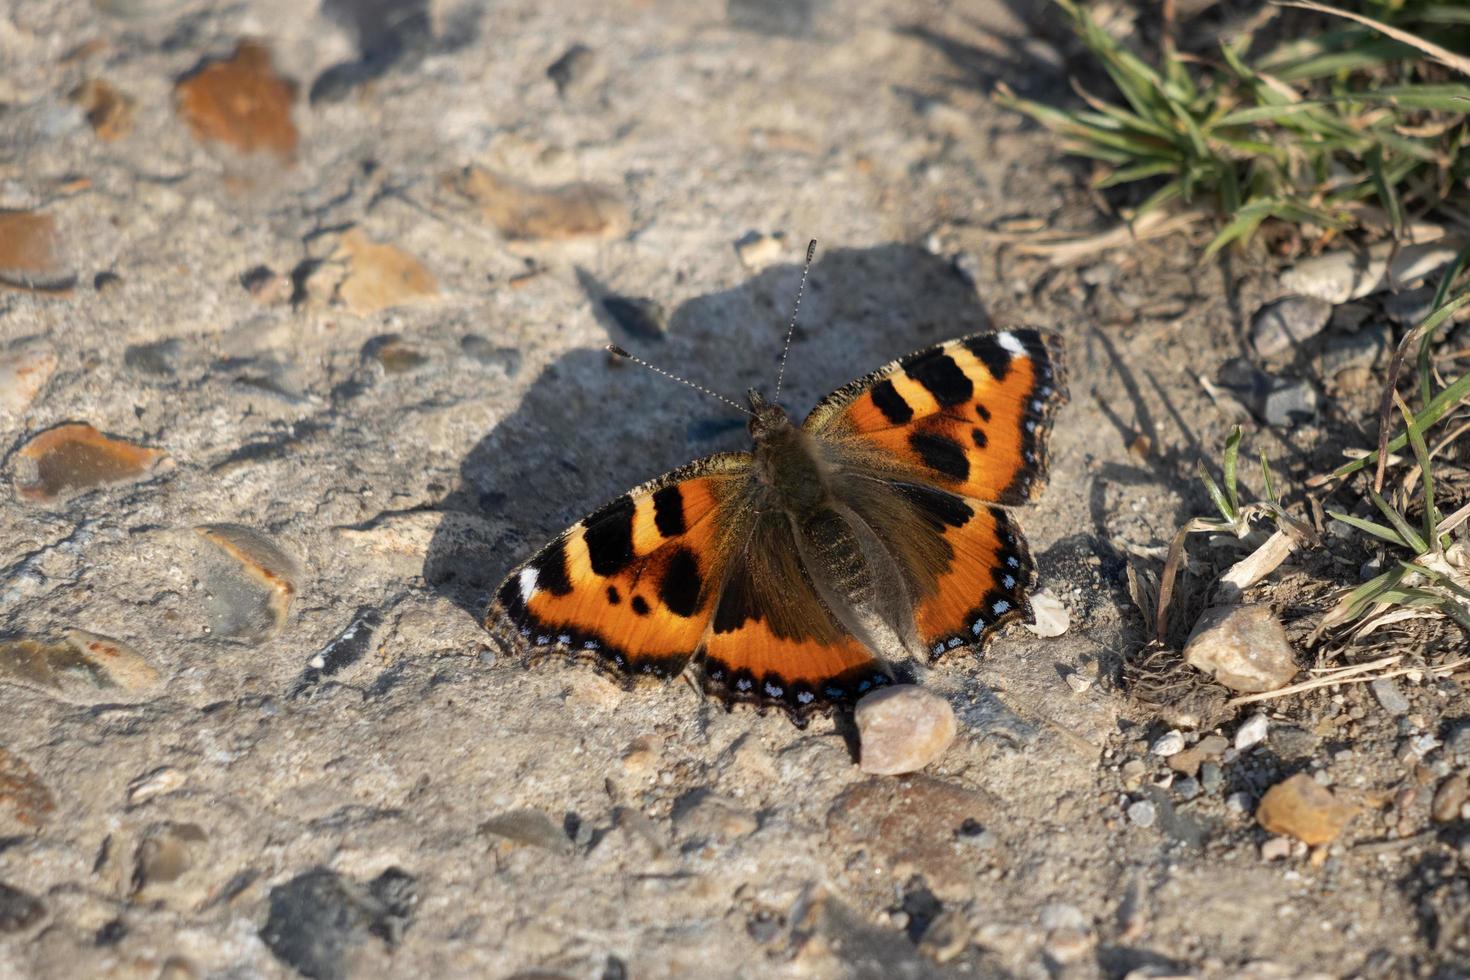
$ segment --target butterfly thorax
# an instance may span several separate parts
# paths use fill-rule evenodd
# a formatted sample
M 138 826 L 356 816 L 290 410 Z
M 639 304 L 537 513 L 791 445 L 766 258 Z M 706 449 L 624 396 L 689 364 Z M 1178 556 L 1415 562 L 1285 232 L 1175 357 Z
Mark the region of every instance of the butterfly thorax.
M 811 435 L 794 425 L 779 406 L 768 402 L 753 389 L 748 393 L 753 415 L 748 427 L 754 443 L 755 474 L 766 489 L 769 505 L 786 511 L 799 519 L 823 507 L 830 497 L 827 475 L 818 455 Z

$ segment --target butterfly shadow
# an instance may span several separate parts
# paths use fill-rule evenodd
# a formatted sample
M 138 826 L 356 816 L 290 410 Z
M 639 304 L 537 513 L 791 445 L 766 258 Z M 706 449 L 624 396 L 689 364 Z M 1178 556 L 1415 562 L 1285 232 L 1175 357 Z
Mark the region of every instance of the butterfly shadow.
M 459 484 L 437 506 L 443 516 L 426 552 L 423 573 L 428 586 L 479 619 L 485 612 L 492 589 L 509 571 L 564 528 L 634 486 L 696 458 L 716 452 L 748 449 L 743 414 L 599 349 L 571 350 L 543 369 L 525 393 L 519 407 L 480 440 L 461 462 Z M 812 266 L 790 354 L 781 401 L 798 421 L 823 395 L 917 348 L 989 328 L 989 319 L 972 283 L 945 260 L 913 246 L 890 244 L 867 248 L 826 250 Z M 603 290 L 583 273 L 578 275 L 613 343 L 742 402 L 749 386 L 773 395 L 784 331 L 802 272 L 798 264 L 780 264 L 761 271 L 735 287 L 689 299 L 674 309 L 661 340 L 633 336 L 606 315 L 597 296 Z

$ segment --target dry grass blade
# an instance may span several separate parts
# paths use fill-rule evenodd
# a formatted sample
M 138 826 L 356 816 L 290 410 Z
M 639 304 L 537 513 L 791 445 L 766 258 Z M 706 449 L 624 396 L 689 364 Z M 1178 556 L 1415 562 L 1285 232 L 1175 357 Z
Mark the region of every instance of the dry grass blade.
M 1463 74 L 1470 75 L 1470 58 L 1455 53 L 1406 31 L 1395 28 L 1360 14 L 1342 10 L 1309 0 L 1278 0 L 1276 5 L 1304 9 L 1350 20 L 1371 28 L 1395 40 L 1415 48 L 1434 60 Z
M 1470 665 L 1470 657 L 1442 665 L 1406 667 L 1369 674 L 1369 672 L 1394 663 L 1402 658 L 1398 654 L 1378 661 L 1344 668 L 1327 677 L 1316 678 L 1272 691 L 1242 695 L 1228 701 L 1226 706 L 1232 708 L 1251 703 L 1293 695 L 1316 689 L 1343 684 L 1357 684 L 1401 676 L 1417 672 L 1437 677 L 1447 677 L 1463 666 Z
M 1219 579 L 1222 589 L 1220 599 L 1224 601 L 1235 601 L 1248 589 L 1280 566 L 1295 549 L 1296 543 L 1292 535 L 1283 530 L 1278 530 L 1249 556 L 1237 563 L 1224 573 Z
M 1172 213 L 1157 211 L 1149 212 L 1131 223 L 1119 225 L 1104 232 L 1088 236 L 1054 241 L 1021 238 L 1017 240 L 1016 252 L 1046 258 L 1053 266 L 1064 266 L 1085 260 L 1103 251 L 1165 236 L 1181 231 L 1209 218 L 1206 212 L 1199 210 L 1188 210 Z

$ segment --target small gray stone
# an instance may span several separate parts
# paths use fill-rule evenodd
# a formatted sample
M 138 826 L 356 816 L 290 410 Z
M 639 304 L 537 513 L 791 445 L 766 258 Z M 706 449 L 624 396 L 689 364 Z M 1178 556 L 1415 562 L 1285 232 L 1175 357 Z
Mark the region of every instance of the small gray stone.
M 172 377 L 176 375 L 183 351 L 180 341 L 173 338 L 157 342 L 129 346 L 124 352 L 124 364 L 138 373 L 158 377 Z
M 1380 678 L 1370 683 L 1370 687 L 1375 697 L 1386 712 L 1395 716 L 1405 715 L 1409 710 L 1410 705 L 1408 700 L 1390 678 Z
M 39 922 L 46 914 L 45 906 L 41 900 L 22 890 L 0 881 L 0 935 L 22 931 Z
M 1459 759 L 1465 759 L 1470 758 L 1470 722 L 1462 721 L 1453 728 L 1447 736 L 1445 742 L 1446 751 Z
M 473 334 L 468 334 L 461 338 L 460 345 L 461 351 L 468 357 L 477 363 L 485 366 L 498 368 L 504 372 L 507 377 L 514 377 L 520 370 L 522 357 L 520 351 L 513 347 L 493 345 L 487 338 Z
M 1213 675 L 1219 683 L 1232 690 L 1249 693 L 1275 690 L 1287 684 L 1298 671 L 1294 653 L 1281 625 L 1267 606 L 1244 605 L 1208 609 L 1198 620 L 1185 646 L 1184 655 L 1189 665 Z
M 1430 315 L 1433 311 L 1432 303 L 1437 288 L 1433 286 L 1423 286 L 1417 288 L 1390 293 L 1382 299 L 1385 314 L 1397 323 L 1406 326 L 1415 326 Z
M 1173 782 L 1173 790 L 1183 800 L 1191 800 L 1197 797 L 1201 791 L 1201 783 L 1193 777 L 1183 776 Z
M 1268 746 L 1282 759 L 1297 759 L 1311 756 L 1316 750 L 1320 742 L 1318 737 L 1305 729 L 1288 725 L 1272 727 L 1268 737 Z
M 1211 794 L 1217 793 L 1223 783 L 1223 773 L 1219 764 L 1212 762 L 1205 762 L 1200 766 L 1199 780 L 1204 792 Z
M 501 814 L 480 825 L 479 832 L 516 844 L 536 847 L 556 854 L 569 855 L 573 853 L 573 845 L 565 831 L 540 810 L 524 809 Z
M 1127 815 L 1130 821 L 1140 827 L 1151 827 L 1156 821 L 1156 808 L 1152 802 L 1145 800 L 1139 800 L 1129 805 L 1127 809 Z
M 1302 380 L 1275 376 L 1259 371 L 1243 359 L 1237 358 L 1223 364 L 1218 377 L 1219 384 L 1258 417 L 1271 426 L 1283 427 L 1310 421 L 1317 415 L 1317 395 L 1315 389 Z
M 1371 367 L 1387 356 L 1392 343 L 1392 333 L 1388 325 L 1379 323 L 1365 328 L 1355 333 L 1330 337 L 1318 360 L 1320 373 L 1325 378 L 1332 378 L 1346 369 L 1357 367 Z
M 320 866 L 303 873 L 271 890 L 269 916 L 259 935 L 277 959 L 316 980 L 338 980 L 349 976 L 349 950 L 371 934 L 394 944 L 406 929 L 416 902 L 414 878 L 399 869 L 391 867 L 366 887 Z
M 546 74 L 555 83 L 559 96 L 565 98 L 578 95 L 590 87 L 597 61 L 594 51 L 583 44 L 573 44 L 552 64 L 547 68 Z
M 1254 316 L 1251 329 L 1252 341 L 1257 353 L 1264 357 L 1271 357 L 1289 350 L 1321 332 L 1332 316 L 1333 304 L 1323 299 L 1309 296 L 1287 296 L 1267 304 L 1259 309 Z

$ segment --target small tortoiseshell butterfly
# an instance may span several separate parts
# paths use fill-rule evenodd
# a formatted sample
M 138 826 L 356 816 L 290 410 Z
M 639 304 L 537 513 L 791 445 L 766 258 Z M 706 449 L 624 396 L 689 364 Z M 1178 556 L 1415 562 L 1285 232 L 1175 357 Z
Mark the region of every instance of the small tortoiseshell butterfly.
M 1042 489 L 1052 415 L 1067 398 L 1059 338 L 1030 329 L 974 334 L 913 353 L 827 395 L 799 427 L 754 389 L 748 393 L 752 450 L 705 457 L 633 489 L 575 524 L 507 577 L 490 605 L 484 625 L 503 642 L 578 655 L 628 685 L 641 677 L 671 678 L 692 667 L 706 692 L 725 702 L 780 707 L 800 727 L 811 717 L 894 681 L 891 663 L 906 657 L 936 659 L 957 647 L 984 647 L 1000 626 L 1031 613 L 1027 597 L 1036 573 L 1020 531 L 1002 506 L 1025 503 Z

